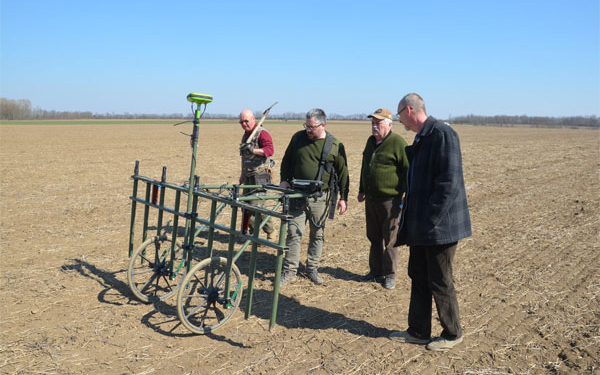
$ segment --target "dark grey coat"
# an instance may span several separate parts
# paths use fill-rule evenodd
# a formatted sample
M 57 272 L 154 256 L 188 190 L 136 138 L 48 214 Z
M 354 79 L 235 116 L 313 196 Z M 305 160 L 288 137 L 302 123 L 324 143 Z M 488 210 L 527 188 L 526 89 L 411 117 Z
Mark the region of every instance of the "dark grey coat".
M 406 152 L 410 165 L 408 176 L 408 193 L 404 206 L 401 224 L 397 245 L 422 246 L 440 245 L 453 243 L 472 235 L 471 226 L 466 194 L 463 177 L 462 159 L 458 135 L 451 127 L 429 115 L 419 137 L 412 145 L 406 147 Z

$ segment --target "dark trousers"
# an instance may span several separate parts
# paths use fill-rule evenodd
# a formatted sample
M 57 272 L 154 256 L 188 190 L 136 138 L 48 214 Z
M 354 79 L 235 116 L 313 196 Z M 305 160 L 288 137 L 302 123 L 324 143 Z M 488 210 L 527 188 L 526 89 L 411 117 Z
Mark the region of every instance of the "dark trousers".
M 456 249 L 457 243 L 434 246 L 411 246 L 408 267 L 408 274 L 412 281 L 410 303 L 408 320 L 409 326 L 408 330 L 413 336 L 425 339 L 431 338 L 432 301 L 432 295 L 435 302 L 439 319 L 443 329 L 441 337 L 452 340 L 462 336 L 462 329 L 460 323 L 458 303 L 453 283 L 452 264 Z
M 400 204 L 402 199 L 396 198 L 385 200 L 375 200 L 366 198 L 365 202 L 365 206 L 367 237 L 370 242 L 369 265 L 371 273 L 377 277 L 384 276 L 395 279 L 397 271 L 397 259 L 398 247 L 394 246 L 397 237 L 399 220 L 401 211 Z

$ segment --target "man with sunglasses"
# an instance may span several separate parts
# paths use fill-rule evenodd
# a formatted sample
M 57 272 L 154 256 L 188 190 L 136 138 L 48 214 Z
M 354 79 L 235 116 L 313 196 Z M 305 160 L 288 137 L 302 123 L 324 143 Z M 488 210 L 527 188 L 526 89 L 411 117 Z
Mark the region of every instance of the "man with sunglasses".
M 274 147 L 272 137 L 266 129 L 262 128 L 253 137 L 253 139 L 248 139 L 257 125 L 254 114 L 250 109 L 245 109 L 240 113 L 239 122 L 244 132 L 241 142 L 244 146 L 240 149 L 241 161 L 241 173 L 239 179 L 239 184 L 252 185 L 260 185 L 272 183 L 271 178 L 271 157 L 274 153 Z M 267 235 L 267 239 L 272 239 L 274 228 L 270 217 L 262 229 Z M 247 223 L 252 229 L 253 221 L 250 215 L 245 213 L 243 217 L 245 227 Z M 261 192 L 251 189 L 244 189 L 243 195 L 256 194 L 261 194 Z M 258 200 L 253 204 L 262 205 L 262 201 Z
M 448 350 L 463 341 L 463 333 L 460 322 L 458 303 L 453 281 L 452 264 L 458 241 L 471 235 L 471 225 L 463 176 L 461 151 L 458 135 L 451 127 L 427 114 L 423 98 L 417 94 L 411 93 L 403 97 L 398 106 L 398 116 L 401 123 L 409 130 L 417 133 L 413 144 L 405 149 L 410 165 L 408 175 L 408 187 L 403 209 L 397 245 L 409 245 L 408 274 L 412 281 L 408 318 L 408 329 L 404 331 L 395 331 L 390 334 L 390 338 L 401 342 L 417 344 L 427 344 L 427 349 L 437 351 Z M 432 296 L 435 302 L 440 323 L 443 329 L 440 336 L 431 341 Z
M 303 234 L 306 228 L 306 222 L 309 221 L 310 237 L 308 247 L 308 257 L 306 265 L 307 277 L 314 283 L 318 285 L 323 284 L 323 277 L 317 272 L 323 248 L 325 223 L 331 200 L 338 197 L 331 196 L 338 190 L 341 197 L 337 205 L 340 215 L 346 211 L 349 186 L 349 177 L 345 150 L 342 143 L 325 130 L 326 122 L 325 112 L 321 109 L 316 108 L 310 110 L 306 115 L 305 129 L 294 134 L 285 152 L 281 165 L 281 180 L 280 187 L 290 188 L 292 180 L 296 179 L 305 180 L 323 180 L 322 195 L 314 198 L 298 199 L 291 203 L 289 213 L 293 217 L 288 225 L 287 238 L 287 245 L 289 249 L 286 255 L 280 285 L 283 286 L 293 281 L 296 277 L 300 259 L 300 247 Z M 324 163 L 328 167 L 320 169 L 320 164 L 323 151 L 328 141 L 331 147 Z M 337 207 L 330 207 L 331 211 Z

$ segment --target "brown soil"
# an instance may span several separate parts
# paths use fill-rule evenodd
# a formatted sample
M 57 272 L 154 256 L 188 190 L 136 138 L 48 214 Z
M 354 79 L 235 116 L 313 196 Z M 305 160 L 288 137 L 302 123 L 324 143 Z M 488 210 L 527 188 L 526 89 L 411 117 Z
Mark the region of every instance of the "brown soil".
M 168 181 L 180 184 L 188 179 L 190 156 L 188 141 L 170 125 L 96 125 L 0 126 L 1 204 L 0 374 L 513 374 L 596 374 L 600 365 L 600 247 L 599 132 L 581 129 L 547 129 L 456 126 L 462 142 L 465 175 L 474 235 L 459 244 L 454 271 L 466 340 L 448 353 L 432 353 L 419 346 L 398 344 L 387 339 L 391 330 L 406 329 L 410 282 L 403 270 L 392 292 L 376 284 L 356 281 L 368 268 L 363 206 L 356 201 L 360 162 L 369 127 L 364 125 L 329 124 L 327 128 L 347 145 L 351 182 L 349 212 L 328 223 L 321 270 L 326 283 L 317 287 L 303 277 L 281 291 L 277 327 L 268 331 L 275 260 L 273 250 L 261 249 L 252 316 L 244 320 L 245 302 L 226 325 L 211 335 L 193 335 L 179 323 L 173 299 L 146 305 L 134 299 L 128 287 L 126 273 L 133 168 L 136 158 L 141 161 L 140 174 L 159 179 L 163 165 L 168 166 Z M 197 173 L 205 184 L 237 183 L 239 163 L 237 148 L 242 131 L 237 124 L 202 125 Z M 279 162 L 292 133 L 301 127 L 297 124 L 268 124 L 276 145 L 276 158 Z M 236 262 L 246 281 L 249 261 L 248 252 Z M 400 263 L 405 270 L 408 251 L 402 249 Z M 411 143 L 414 134 L 397 129 Z M 434 333 L 441 331 L 434 315 Z

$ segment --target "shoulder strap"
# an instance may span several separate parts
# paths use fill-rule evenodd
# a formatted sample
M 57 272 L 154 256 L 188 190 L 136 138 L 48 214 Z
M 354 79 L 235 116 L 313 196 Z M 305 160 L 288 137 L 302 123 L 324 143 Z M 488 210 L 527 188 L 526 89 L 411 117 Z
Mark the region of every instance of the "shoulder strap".
M 261 134 L 263 130 L 265 130 L 262 126 L 261 127 L 250 142 L 256 147 L 258 146 L 258 142 Z
M 328 157 L 330 153 L 333 143 L 333 137 L 330 132 L 326 132 L 326 136 L 319 164 L 319 168 L 317 178 L 318 181 L 323 181 L 323 176 Z

